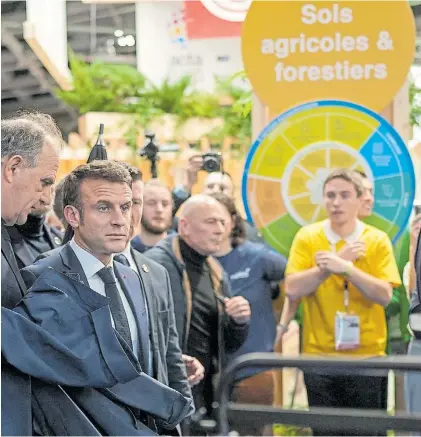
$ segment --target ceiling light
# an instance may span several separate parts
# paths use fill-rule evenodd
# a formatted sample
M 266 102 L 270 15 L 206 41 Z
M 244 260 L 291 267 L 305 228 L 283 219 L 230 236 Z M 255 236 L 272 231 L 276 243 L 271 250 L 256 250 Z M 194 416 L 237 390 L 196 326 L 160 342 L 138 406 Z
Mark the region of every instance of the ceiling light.
M 115 37 L 122 37 L 124 34 L 123 30 L 119 29 L 115 30 L 114 33 Z
M 117 41 L 118 45 L 123 47 L 127 45 L 126 38 L 127 37 L 122 36 L 117 39 Z
M 131 47 L 135 45 L 135 39 L 132 35 L 128 35 L 124 38 L 126 38 L 126 45 Z

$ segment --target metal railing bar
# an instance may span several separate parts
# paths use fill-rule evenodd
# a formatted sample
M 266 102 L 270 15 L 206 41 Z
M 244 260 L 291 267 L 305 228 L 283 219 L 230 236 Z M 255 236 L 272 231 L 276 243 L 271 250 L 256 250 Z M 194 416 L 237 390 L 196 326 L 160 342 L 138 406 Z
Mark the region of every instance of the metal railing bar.
M 421 414 L 415 415 L 401 414 L 393 416 L 374 410 L 346 409 L 346 415 L 343 409 L 336 408 L 313 408 L 309 411 L 305 410 L 287 410 L 269 406 L 258 406 L 260 405 L 230 403 L 228 407 L 228 418 L 245 423 L 260 423 L 263 425 L 274 423 L 288 424 L 305 427 L 310 427 L 315 426 L 319 429 L 326 430 L 330 430 L 335 422 L 336 427 L 339 420 L 344 431 L 373 432 L 383 431 L 385 432 L 391 429 L 396 429 L 397 425 L 401 431 L 413 432 L 421 430 Z
M 267 410 L 268 406 L 247 406 L 247 411 L 233 405 L 228 406 L 231 389 L 234 383 L 235 374 L 242 369 L 252 367 L 258 367 L 264 369 L 282 368 L 286 367 L 299 368 L 305 371 L 334 368 L 338 374 L 359 369 L 358 374 L 362 374 L 368 370 L 382 370 L 421 371 L 421 360 L 417 357 L 406 356 L 363 359 L 350 359 L 301 356 L 297 357 L 289 357 L 273 353 L 255 353 L 244 355 L 235 359 L 222 373 L 217 392 L 217 400 L 219 404 L 218 413 L 218 423 L 220 435 L 227 435 L 229 431 L 228 426 L 228 407 L 231 412 L 235 411 L 238 416 L 239 411 L 256 413 L 252 415 L 256 421 L 256 415 L 270 415 L 272 421 L 274 416 L 281 414 L 283 422 L 287 422 L 292 418 L 295 425 L 297 420 L 305 422 L 305 426 L 329 426 L 325 423 L 330 423 L 329 427 L 340 418 L 341 425 L 357 419 L 361 421 L 375 420 L 379 419 L 383 430 L 388 429 L 407 430 L 409 425 L 412 432 L 414 424 L 421 427 L 420 419 L 415 416 L 408 417 L 404 415 L 383 417 L 381 411 L 374 417 L 365 411 L 358 411 L 350 409 L 341 409 L 340 415 L 332 409 L 324 408 L 317 409 L 313 408 L 309 411 L 302 411 L 275 409 L 275 411 Z M 352 414 L 358 414 L 357 418 Z M 360 427 L 365 427 L 365 423 Z

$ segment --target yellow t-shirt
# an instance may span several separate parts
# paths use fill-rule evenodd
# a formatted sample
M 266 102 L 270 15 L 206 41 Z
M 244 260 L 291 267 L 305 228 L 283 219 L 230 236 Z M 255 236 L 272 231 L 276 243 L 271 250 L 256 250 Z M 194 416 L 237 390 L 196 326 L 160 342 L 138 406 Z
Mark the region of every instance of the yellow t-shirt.
M 350 282 L 348 286 L 349 292 L 349 312 L 358 315 L 360 319 L 360 346 L 357 350 L 335 351 L 335 316 L 337 311 L 345 311 L 344 298 L 344 277 L 340 275 L 330 275 L 318 288 L 314 294 L 302 298 L 303 308 L 303 353 L 322 355 L 335 355 L 378 356 L 385 355 L 387 336 L 387 331 L 384 307 L 366 298 Z M 369 225 L 362 224 L 362 233 L 357 239 L 364 242 L 366 247 L 366 255 L 358 259 L 354 264 L 359 269 L 379 279 L 388 281 L 395 287 L 401 284 L 401 280 L 394 256 L 392 246 L 389 237 L 383 232 Z M 331 251 L 332 247 L 325 231 L 325 221 L 302 227 L 295 237 L 290 252 L 286 271 L 286 275 L 308 270 L 316 266 L 315 255 L 317 251 Z M 345 245 L 345 241 L 341 240 L 335 244 L 337 252 Z

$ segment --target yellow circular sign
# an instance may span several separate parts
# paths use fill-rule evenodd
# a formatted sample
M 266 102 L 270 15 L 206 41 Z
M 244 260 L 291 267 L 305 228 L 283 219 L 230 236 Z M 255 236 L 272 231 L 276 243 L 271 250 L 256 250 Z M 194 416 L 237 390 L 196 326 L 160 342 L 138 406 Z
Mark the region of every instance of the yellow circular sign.
M 321 1 L 309 2 L 297 0 L 293 1 L 262 1 L 254 0 L 243 23 L 242 42 L 242 54 L 246 72 L 257 95 L 271 110 L 279 112 L 305 102 L 324 99 L 336 99 L 354 102 L 380 112 L 393 98 L 405 81 L 414 57 L 416 32 L 413 14 L 407 1 Z

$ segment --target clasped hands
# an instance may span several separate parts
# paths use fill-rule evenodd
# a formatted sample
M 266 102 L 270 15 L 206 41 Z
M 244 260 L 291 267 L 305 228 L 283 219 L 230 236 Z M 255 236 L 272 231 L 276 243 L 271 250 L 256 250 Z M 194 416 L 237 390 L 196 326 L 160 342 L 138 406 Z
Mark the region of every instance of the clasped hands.
M 365 255 L 366 250 L 364 242 L 356 241 L 346 245 L 338 253 L 334 253 L 327 251 L 320 251 L 316 253 L 315 258 L 317 266 L 324 272 L 334 274 L 345 274 L 349 269 L 349 265 L 361 257 Z

